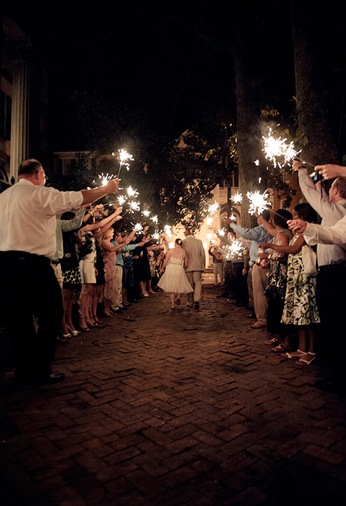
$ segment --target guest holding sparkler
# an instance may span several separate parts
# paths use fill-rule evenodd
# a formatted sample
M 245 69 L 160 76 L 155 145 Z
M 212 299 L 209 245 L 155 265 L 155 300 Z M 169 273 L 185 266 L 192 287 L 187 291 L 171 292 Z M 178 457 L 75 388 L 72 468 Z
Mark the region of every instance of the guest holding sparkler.
M 273 237 L 268 250 L 259 253 L 259 259 L 267 264 L 268 272 L 268 285 L 265 292 L 268 298 L 268 305 L 267 326 L 269 333 L 273 335 L 272 339 L 269 339 L 268 343 L 274 343 L 278 335 L 280 343 L 272 349 L 273 351 L 280 352 L 286 352 L 290 350 L 290 345 L 288 333 L 281 323 L 287 276 L 287 254 L 278 251 L 270 247 L 271 243 L 275 245 L 287 247 L 292 237 L 292 233 L 288 228 L 287 220 L 292 219 L 292 214 L 288 211 L 284 209 L 280 209 L 274 213 L 272 224 L 261 216 L 258 221 Z
M 79 301 L 79 325 L 82 331 L 87 331 L 97 323 L 97 306 L 104 283 L 105 285 L 104 272 L 104 264 L 100 265 L 98 270 L 95 263 L 100 260 L 101 252 L 97 257 L 97 246 L 96 241 L 110 228 L 112 224 L 121 219 L 120 213 L 123 207 L 118 207 L 116 211 L 112 214 L 95 223 L 92 216 L 87 224 L 80 229 L 80 237 L 84 238 L 84 244 L 79 248 L 80 256 L 80 266 L 82 286 Z M 102 276 L 102 279 L 97 279 L 98 274 Z
M 253 312 L 249 314 L 249 318 L 255 318 L 258 320 L 253 325 L 254 328 L 264 328 L 267 324 L 267 311 L 268 307 L 267 298 L 264 293 L 267 283 L 266 270 L 257 264 L 258 256 L 258 248 L 260 243 L 271 240 L 271 236 L 259 222 L 259 218 L 257 215 L 257 226 L 252 228 L 245 228 L 236 224 L 232 224 L 233 230 L 242 238 L 250 241 L 249 256 L 249 268 L 247 274 L 248 300 L 248 304 Z M 270 212 L 266 209 L 262 211 L 261 215 L 267 222 L 270 218 Z M 232 221 L 226 218 L 226 223 Z
M 291 240 L 288 246 L 285 246 L 272 243 L 263 243 L 259 246 L 264 249 L 270 248 L 276 251 L 283 253 L 288 254 L 287 267 L 287 285 L 285 295 L 284 304 L 281 322 L 285 325 L 290 325 L 297 330 L 299 343 L 296 351 L 286 353 L 287 358 L 298 359 L 300 363 L 309 365 L 316 359 L 315 334 L 315 327 L 320 321 L 316 300 L 316 275 L 310 277 L 305 273 L 302 252 L 302 248 L 306 244 L 302 234 L 296 233 Z M 316 221 L 317 214 L 309 204 L 305 203 L 300 203 L 293 210 L 293 219 L 307 219 L 310 221 Z
M 163 264 L 161 270 L 162 275 L 157 285 L 161 289 L 166 292 L 169 293 L 171 305 L 171 310 L 175 310 L 175 302 L 177 297 L 179 298 L 181 293 L 193 293 L 193 289 L 188 280 L 185 270 L 188 266 L 188 256 L 182 245 L 182 239 L 176 238 L 174 248 L 168 250 Z
M 54 257 L 56 250 L 56 215 L 93 202 L 110 193 L 115 193 L 118 189 L 118 179 L 111 180 L 104 186 L 87 190 L 62 192 L 50 187 L 45 187 L 46 177 L 44 168 L 38 160 L 30 159 L 22 162 L 18 168 L 19 182 L 0 194 L 0 303 L 2 307 L 7 331 L 13 347 L 15 363 L 15 377 L 17 381 L 26 384 L 54 384 L 64 380 L 64 375 L 60 373 L 52 374 L 51 364 L 54 358 L 63 312 L 61 291 L 50 262 Z M 33 315 L 37 316 L 37 330 L 34 325 Z
M 341 391 L 346 392 L 346 375 L 344 371 L 344 362 L 346 354 L 344 343 L 344 323 L 342 318 L 344 302 L 346 253 L 340 232 L 340 227 L 346 218 L 346 178 L 338 176 L 331 184 L 328 194 L 320 180 L 315 186 L 303 164 L 296 161 L 292 168 L 298 170 L 299 182 L 303 193 L 306 198 L 322 218 L 321 225 L 311 224 L 303 227 L 297 225 L 297 220 L 293 220 L 290 225 L 294 231 L 304 232 L 304 237 L 309 244 L 317 244 L 317 254 L 318 268 L 316 294 L 318 307 L 321 320 L 321 340 L 322 346 L 320 358 L 326 360 L 330 371 L 330 377 L 315 381 L 316 387 L 322 390 L 334 392 Z M 326 178 L 333 175 L 339 170 L 342 174 L 343 167 L 329 164 L 327 165 L 316 165 L 315 171 L 325 172 Z M 334 234 L 336 241 L 331 240 Z

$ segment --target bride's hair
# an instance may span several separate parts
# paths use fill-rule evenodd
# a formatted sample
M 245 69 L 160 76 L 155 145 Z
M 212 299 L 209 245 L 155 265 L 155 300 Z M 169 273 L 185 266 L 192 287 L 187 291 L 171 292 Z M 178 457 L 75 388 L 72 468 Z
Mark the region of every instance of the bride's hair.
M 179 238 L 178 237 L 175 241 L 175 243 L 181 246 L 182 244 L 182 240 Z

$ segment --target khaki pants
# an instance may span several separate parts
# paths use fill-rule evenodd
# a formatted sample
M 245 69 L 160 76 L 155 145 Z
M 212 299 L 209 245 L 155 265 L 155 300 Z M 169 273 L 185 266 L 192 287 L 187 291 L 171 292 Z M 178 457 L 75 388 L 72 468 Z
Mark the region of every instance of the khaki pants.
M 187 277 L 190 283 L 194 290 L 195 291 L 188 294 L 187 295 L 188 301 L 189 303 L 198 302 L 200 301 L 202 293 L 202 272 L 200 271 L 192 271 L 190 272 L 186 272 Z

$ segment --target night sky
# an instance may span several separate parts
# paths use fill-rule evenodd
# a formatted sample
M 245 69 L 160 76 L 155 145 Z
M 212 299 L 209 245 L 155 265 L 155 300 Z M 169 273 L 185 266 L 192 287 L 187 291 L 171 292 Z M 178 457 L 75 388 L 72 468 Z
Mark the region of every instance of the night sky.
M 70 97 L 74 90 L 97 93 L 111 104 L 119 105 L 131 115 L 131 111 L 140 112 L 151 120 L 150 125 L 154 132 L 165 132 L 173 138 L 190 126 L 201 116 L 201 111 L 206 108 L 224 109 L 224 117 L 235 117 L 234 88 L 234 72 L 232 48 L 232 1 L 203 0 L 167 1 L 109 1 L 78 2 L 71 0 L 30 1 L 5 0 L 6 8 L 29 35 L 34 44 L 46 52 L 50 60 L 51 118 L 56 145 L 54 149 L 64 149 L 61 143 L 66 141 L 66 150 L 69 136 L 69 123 L 66 119 Z M 267 82 L 272 85 L 272 97 L 285 108 L 294 93 L 292 59 L 289 44 L 290 32 L 288 3 L 281 0 L 268 0 L 261 3 L 265 12 L 260 25 L 260 40 L 269 50 L 258 63 L 258 67 L 267 72 L 270 77 Z M 252 38 L 251 28 L 244 31 L 244 38 Z M 251 9 L 252 0 L 247 2 Z

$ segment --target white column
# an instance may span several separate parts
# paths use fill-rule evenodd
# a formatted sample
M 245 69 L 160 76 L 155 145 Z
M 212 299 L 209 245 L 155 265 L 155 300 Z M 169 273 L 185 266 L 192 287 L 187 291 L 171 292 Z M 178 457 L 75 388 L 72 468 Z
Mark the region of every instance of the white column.
M 16 183 L 18 179 L 18 167 L 20 163 L 28 157 L 29 143 L 29 90 L 30 86 L 29 67 L 29 63 L 24 60 L 19 60 L 14 62 L 13 67 L 12 103 L 11 126 L 10 170 L 10 182 L 13 178 Z

